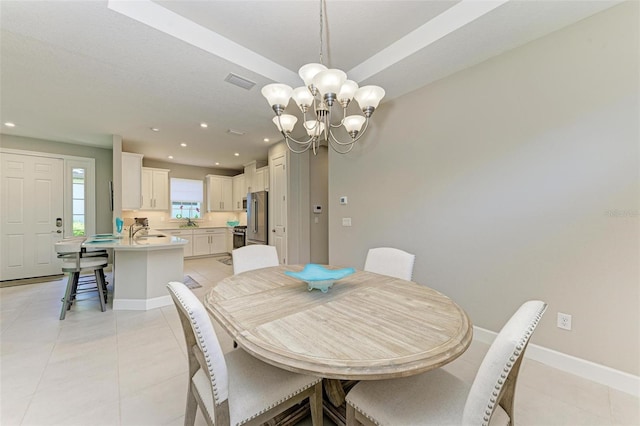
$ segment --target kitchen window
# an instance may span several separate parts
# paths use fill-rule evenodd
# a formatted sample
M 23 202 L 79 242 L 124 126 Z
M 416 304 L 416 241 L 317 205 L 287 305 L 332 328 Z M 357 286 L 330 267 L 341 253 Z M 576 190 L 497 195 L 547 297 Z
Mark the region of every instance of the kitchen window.
M 198 180 L 177 178 L 171 178 L 170 182 L 171 202 L 171 219 L 200 219 L 202 216 L 201 211 L 201 207 L 203 200 L 204 186 L 202 180 Z

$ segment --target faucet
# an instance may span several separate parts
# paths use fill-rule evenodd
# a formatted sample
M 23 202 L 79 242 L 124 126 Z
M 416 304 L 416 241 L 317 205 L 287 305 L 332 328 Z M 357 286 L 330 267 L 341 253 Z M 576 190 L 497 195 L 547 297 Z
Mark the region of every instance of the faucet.
M 187 221 L 186 226 L 189 227 L 196 227 L 198 226 L 196 222 L 192 221 L 191 218 L 187 218 Z
M 149 229 L 148 220 L 147 218 L 135 218 L 135 222 L 129 227 L 129 239 L 132 240 L 136 233 L 143 229 L 147 230 Z M 135 225 L 140 226 L 136 229 L 133 229 L 137 226 Z

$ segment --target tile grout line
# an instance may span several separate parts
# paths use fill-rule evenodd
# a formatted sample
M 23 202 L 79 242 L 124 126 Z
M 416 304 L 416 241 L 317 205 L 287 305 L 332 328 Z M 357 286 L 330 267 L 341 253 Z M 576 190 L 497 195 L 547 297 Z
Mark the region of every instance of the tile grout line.
M 29 401 L 20 421 L 20 425 L 23 423 L 35 396 L 37 394 L 46 370 L 52 357 L 53 352 L 59 343 L 60 334 L 62 330 L 62 327 L 59 327 L 56 336 L 55 341 L 48 355 L 47 360 L 41 373 L 34 391 L 30 396 Z M 29 304 L 33 302 L 33 298 L 29 298 L 30 302 L 25 305 L 25 310 L 27 309 Z M 43 289 L 40 289 L 36 294 L 43 292 Z M 41 284 L 46 284 L 45 282 Z

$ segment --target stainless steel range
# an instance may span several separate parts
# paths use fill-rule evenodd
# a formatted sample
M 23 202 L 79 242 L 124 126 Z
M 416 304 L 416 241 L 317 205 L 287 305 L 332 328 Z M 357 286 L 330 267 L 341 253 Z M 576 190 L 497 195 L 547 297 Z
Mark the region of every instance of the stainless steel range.
M 235 226 L 233 229 L 233 249 L 236 249 L 242 247 L 246 245 L 246 234 L 247 226 Z

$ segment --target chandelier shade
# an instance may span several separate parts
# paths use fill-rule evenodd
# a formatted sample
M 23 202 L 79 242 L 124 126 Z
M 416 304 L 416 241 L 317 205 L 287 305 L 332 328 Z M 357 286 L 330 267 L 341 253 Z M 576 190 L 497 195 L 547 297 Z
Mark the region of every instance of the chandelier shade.
M 381 99 L 385 96 L 385 91 L 381 87 L 375 86 L 365 86 L 360 88 L 355 92 L 354 96 L 356 100 L 360 106 L 362 110 L 369 108 L 377 108 Z
M 298 118 L 292 115 L 287 114 L 283 114 L 273 118 L 273 121 L 279 131 L 286 133 L 290 133 L 293 129 L 298 120 Z
M 335 151 L 342 154 L 349 153 L 366 131 L 370 118 L 385 94 L 384 88 L 372 85 L 360 87 L 357 82 L 348 79 L 346 73 L 339 69 L 330 69 L 322 63 L 322 46 L 323 42 L 322 31 L 324 24 L 323 12 L 324 2 L 320 0 L 320 63 L 308 63 L 300 68 L 298 74 L 305 85 L 293 89 L 288 85 L 277 83 L 269 84 L 263 87 L 261 92 L 275 113 L 274 123 L 283 136 L 288 147 L 292 152 L 299 153 L 312 149 L 315 155 L 321 142 L 325 141 Z M 307 140 L 297 140 L 291 135 L 298 120 L 296 116 L 284 113 L 291 98 L 303 114 L 303 126 L 308 136 Z M 347 111 L 353 98 L 357 101 L 363 115 L 348 115 Z M 347 139 L 341 140 L 341 135 L 333 132 L 349 135 Z
M 350 135 L 353 132 L 360 132 L 362 127 L 367 119 L 363 116 L 357 115 L 352 115 L 344 118 L 343 123 L 345 128 Z
M 314 76 L 313 80 L 313 84 L 317 89 L 321 96 L 328 97 L 325 95 L 333 95 L 334 98 L 340 90 L 347 79 L 347 75 L 343 71 L 336 69 L 330 69 L 321 71 Z
M 359 87 L 355 81 L 351 80 L 346 80 L 342 86 L 338 94 L 337 98 L 340 103 L 344 106 L 345 102 L 347 105 L 353 98 L 355 93 Z
M 308 135 L 312 137 L 319 137 L 324 131 L 324 123 L 322 122 L 318 122 L 314 120 L 310 120 L 305 122 L 305 128 L 307 132 Z
M 322 71 L 327 70 L 327 67 L 322 64 L 314 63 L 310 63 L 305 65 L 300 68 L 298 73 L 307 88 L 312 85 L 313 79 L 318 73 Z
M 293 90 L 292 97 L 294 101 L 298 106 L 303 113 L 307 111 L 313 104 L 314 98 L 313 96 L 307 87 L 299 87 Z

